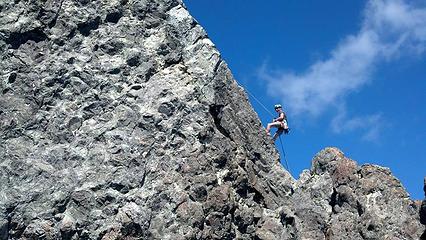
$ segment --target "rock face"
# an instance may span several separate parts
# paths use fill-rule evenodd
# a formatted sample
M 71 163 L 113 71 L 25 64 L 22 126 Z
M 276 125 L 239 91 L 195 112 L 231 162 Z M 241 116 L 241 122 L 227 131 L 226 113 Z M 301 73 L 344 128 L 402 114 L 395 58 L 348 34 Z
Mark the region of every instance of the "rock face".
M 388 169 L 372 165 L 358 166 L 335 148 L 326 148 L 314 158 L 311 170 L 305 171 L 297 181 L 280 166 L 278 153 L 264 131 L 244 92 L 235 82 L 226 64 L 206 34 L 178 0 L 130 0 L 100 1 L 76 0 L 18 1 L 0 2 L 1 95 L 0 102 L 0 239 L 349 239 L 419 239 L 424 230 L 419 218 L 424 222 L 425 202 L 422 208 L 410 199 L 398 180 L 393 177 Z

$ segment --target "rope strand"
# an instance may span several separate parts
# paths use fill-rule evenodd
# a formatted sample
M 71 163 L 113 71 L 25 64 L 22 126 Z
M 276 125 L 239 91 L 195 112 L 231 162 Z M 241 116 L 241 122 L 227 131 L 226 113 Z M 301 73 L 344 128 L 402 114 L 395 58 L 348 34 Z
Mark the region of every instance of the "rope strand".
M 253 94 L 251 94 L 246 88 L 247 93 L 249 93 L 249 95 L 253 97 L 267 112 L 273 117 L 275 116 L 260 102 Z
M 283 145 L 281 138 L 281 135 L 279 136 L 281 148 L 282 150 L 285 163 L 287 171 L 291 174 L 290 168 L 289 167 L 288 162 L 286 158 L 286 154 L 284 150 Z
M 246 86 L 239 82 L 235 79 L 235 80 L 239 85 L 243 87 L 243 88 L 257 103 L 268 113 L 273 117 L 274 117 L 274 114 L 268 110 L 268 108 L 262 104 L 260 100 L 259 100 L 250 92 Z

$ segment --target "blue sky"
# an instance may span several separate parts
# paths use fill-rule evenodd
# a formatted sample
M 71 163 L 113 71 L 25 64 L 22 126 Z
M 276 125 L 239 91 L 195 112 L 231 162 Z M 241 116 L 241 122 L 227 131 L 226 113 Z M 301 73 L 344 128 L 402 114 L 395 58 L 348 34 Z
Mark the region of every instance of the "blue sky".
M 301 171 L 310 167 L 312 157 L 324 147 L 333 146 L 340 148 L 346 155 L 361 164 L 371 163 L 389 167 L 395 176 L 401 180 L 413 199 L 424 199 L 423 179 L 426 175 L 426 2 L 398 0 L 340 1 L 294 1 L 271 0 L 266 2 L 258 0 L 184 0 L 191 13 L 206 30 L 228 64 L 236 80 L 273 112 L 273 104 L 282 103 L 288 116 L 292 133 L 284 138 L 284 146 L 292 175 L 297 178 Z M 251 97 L 251 102 L 265 126 L 272 116 Z

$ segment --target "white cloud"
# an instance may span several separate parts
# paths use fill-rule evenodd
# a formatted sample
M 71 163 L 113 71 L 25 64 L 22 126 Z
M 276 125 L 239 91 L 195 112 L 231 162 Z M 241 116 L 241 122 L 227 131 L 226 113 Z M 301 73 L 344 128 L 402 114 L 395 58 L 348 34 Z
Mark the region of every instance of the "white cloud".
M 282 96 L 285 104 L 295 115 L 307 112 L 315 116 L 320 114 L 331 105 L 340 97 L 352 90 L 356 89 L 365 83 L 369 78 L 377 53 L 377 38 L 374 32 L 364 32 L 357 36 L 350 36 L 337 47 L 333 52 L 331 58 L 325 61 L 317 62 L 310 67 L 307 72 L 299 75 L 288 73 L 279 73 L 271 74 L 263 70 L 260 76 L 268 81 L 268 88 L 270 93 L 276 96 Z
M 380 133 L 382 129 L 389 126 L 385 121 L 381 114 L 375 114 L 363 116 L 358 116 L 351 118 L 348 117 L 345 109 L 341 109 L 331 122 L 331 128 L 334 132 L 339 134 L 341 133 L 345 133 L 357 130 L 361 130 L 360 131 L 362 135 L 362 139 L 371 142 L 375 142 L 379 139 Z
M 262 66 L 259 77 L 267 81 L 269 94 L 278 98 L 286 105 L 293 115 L 309 114 L 314 117 L 318 117 L 330 108 L 339 110 L 345 101 L 345 97 L 350 93 L 359 90 L 370 81 L 376 65 L 384 61 L 390 61 L 403 55 L 420 54 L 426 50 L 426 8 L 417 7 L 402 0 L 370 0 L 365 7 L 363 21 L 359 32 L 348 36 L 338 44 L 327 59 L 315 62 L 306 71 L 299 73 L 293 73 L 281 70 L 269 70 L 267 66 Z M 359 126 L 356 119 L 349 120 L 345 118 L 348 122 L 341 125 L 349 129 L 354 129 Z

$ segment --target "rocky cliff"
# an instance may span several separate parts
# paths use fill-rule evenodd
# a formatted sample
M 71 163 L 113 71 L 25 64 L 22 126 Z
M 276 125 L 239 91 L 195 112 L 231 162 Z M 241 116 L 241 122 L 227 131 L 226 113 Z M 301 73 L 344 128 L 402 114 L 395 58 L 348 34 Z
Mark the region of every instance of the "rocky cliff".
M 311 170 L 306 170 L 297 181 L 280 166 L 278 154 L 249 103 L 245 91 L 236 84 L 226 64 L 202 28 L 191 16 L 180 0 L 42 0 L 0 1 L 0 77 L 0 239 L 341 239 L 419 239 L 424 232 L 425 206 L 412 201 L 400 183 L 386 168 L 370 165 L 359 166 L 336 148 L 326 148 L 313 159 Z

